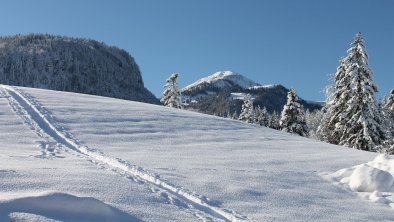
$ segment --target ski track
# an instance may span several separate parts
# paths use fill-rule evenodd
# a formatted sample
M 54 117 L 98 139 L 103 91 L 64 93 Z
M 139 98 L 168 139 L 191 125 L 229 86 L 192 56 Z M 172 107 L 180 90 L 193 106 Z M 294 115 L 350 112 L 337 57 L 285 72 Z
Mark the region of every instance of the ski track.
M 126 178 L 138 183 L 148 185 L 149 190 L 153 193 L 157 193 L 166 200 L 167 203 L 188 211 L 202 221 L 250 221 L 249 218 L 234 211 L 215 206 L 208 198 L 164 180 L 157 175 L 139 166 L 134 165 L 126 161 L 106 155 L 100 151 L 81 144 L 71 133 L 67 132 L 64 128 L 59 126 L 51 114 L 43 107 L 39 104 L 29 95 L 16 88 L 10 86 L 0 85 L 1 92 L 7 98 L 12 109 L 37 135 L 46 141 L 39 141 L 42 155 L 35 157 L 45 158 L 64 157 L 58 155 L 62 151 L 70 153 L 79 157 L 84 158 L 102 168 L 111 170 Z

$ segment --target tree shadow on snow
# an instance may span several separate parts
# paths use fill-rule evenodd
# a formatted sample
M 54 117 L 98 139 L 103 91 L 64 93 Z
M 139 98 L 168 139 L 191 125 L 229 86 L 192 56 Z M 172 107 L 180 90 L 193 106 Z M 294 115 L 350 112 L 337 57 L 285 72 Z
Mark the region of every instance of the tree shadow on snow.
M 79 197 L 63 193 L 53 193 L 45 195 L 25 197 L 5 202 L 0 202 L 0 221 L 5 222 L 11 222 L 10 214 L 16 212 L 21 213 L 25 213 L 42 216 L 50 219 L 68 222 L 140 222 L 141 220 L 133 216 L 121 211 L 94 198 L 88 197 Z

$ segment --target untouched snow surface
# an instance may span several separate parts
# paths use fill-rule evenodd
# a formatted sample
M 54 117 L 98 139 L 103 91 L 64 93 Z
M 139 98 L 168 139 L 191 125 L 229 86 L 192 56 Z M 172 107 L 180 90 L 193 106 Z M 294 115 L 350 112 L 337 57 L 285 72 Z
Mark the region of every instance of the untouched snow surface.
M 219 88 L 223 88 L 230 85 L 229 81 L 230 82 L 245 89 L 255 86 L 261 85 L 237 73 L 230 71 L 221 71 L 213 74 L 207 77 L 205 77 L 189 85 L 182 89 L 182 91 L 184 91 L 192 89 L 200 86 L 206 84 L 211 84 L 216 87 Z
M 245 93 L 231 93 L 230 96 L 231 99 L 245 100 L 245 97 L 249 94 Z M 255 97 L 251 96 L 252 101 L 255 100 Z
M 277 87 L 279 85 L 273 84 L 270 84 L 266 85 L 260 85 L 249 87 L 249 89 L 259 89 L 263 88 L 268 89 Z
M 0 221 L 79 221 L 127 221 L 352 221 L 394 221 L 394 214 L 388 204 L 373 203 L 359 197 L 350 189 L 336 186 L 322 177 L 323 172 L 330 172 L 367 162 L 374 158 L 375 154 L 331 145 L 273 130 L 236 121 L 180 110 L 141 103 L 94 96 L 44 90 L 6 87 L 0 87 L 0 216 Z M 369 196 L 379 199 L 388 190 L 374 192 Z M 390 181 L 388 174 L 375 173 L 384 181 Z M 357 175 L 372 171 L 363 168 Z M 389 170 L 369 165 L 385 172 Z M 101 216 L 94 214 L 95 210 L 99 211 Z

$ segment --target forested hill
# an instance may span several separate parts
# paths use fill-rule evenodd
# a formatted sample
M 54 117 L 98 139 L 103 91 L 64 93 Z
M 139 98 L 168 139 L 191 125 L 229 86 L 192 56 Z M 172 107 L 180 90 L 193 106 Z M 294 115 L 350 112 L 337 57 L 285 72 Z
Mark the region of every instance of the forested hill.
M 74 38 L 41 34 L 31 34 L 29 35 L 20 35 L 4 37 L 0 37 L 0 83 L 4 84 L 56 90 L 83 93 L 151 103 L 159 103 L 158 99 L 148 90 L 144 86 L 141 74 L 138 66 L 132 57 L 124 50 L 95 41 L 81 38 Z

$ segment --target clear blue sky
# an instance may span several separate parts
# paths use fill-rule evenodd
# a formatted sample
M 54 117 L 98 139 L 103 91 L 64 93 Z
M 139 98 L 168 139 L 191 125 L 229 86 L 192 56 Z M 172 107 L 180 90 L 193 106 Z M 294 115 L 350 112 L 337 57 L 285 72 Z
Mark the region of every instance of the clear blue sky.
M 262 84 L 279 83 L 287 87 L 294 87 L 302 98 L 313 100 L 324 100 L 322 90 L 328 83 L 327 74 L 335 72 L 340 57 L 344 56 L 356 32 L 363 32 L 370 58 L 370 64 L 374 72 L 374 78 L 380 89 L 379 97 L 386 94 L 394 87 L 394 0 L 297 0 L 274 0 L 268 1 L 256 0 L 125 0 L 4 0 L 1 2 L 0 19 L 0 35 L 7 35 L 31 33 L 47 33 L 90 38 L 123 48 L 135 58 L 140 67 L 146 87 L 160 97 L 165 79 L 172 72 L 180 72 L 180 83 L 182 87 L 200 78 L 220 70 L 232 70 L 242 74 Z

